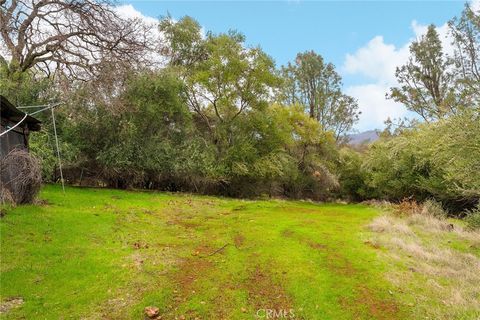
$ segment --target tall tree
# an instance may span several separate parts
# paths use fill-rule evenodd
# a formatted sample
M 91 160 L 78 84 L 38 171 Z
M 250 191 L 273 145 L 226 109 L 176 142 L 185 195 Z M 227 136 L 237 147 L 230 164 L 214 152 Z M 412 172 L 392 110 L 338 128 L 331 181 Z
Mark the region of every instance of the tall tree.
M 242 113 L 265 106 L 272 88 L 277 82 L 273 61 L 259 47 L 247 48 L 244 43 L 245 39 L 243 35 L 234 31 L 224 34 L 215 35 L 211 33 L 202 38 L 200 27 L 191 17 L 185 17 L 175 23 L 168 16 L 160 24 L 160 29 L 164 32 L 170 49 L 169 54 L 171 64 L 180 68 L 181 73 L 185 80 L 187 100 L 191 110 L 195 112 L 209 131 L 213 140 L 220 148 L 226 145 L 232 145 L 234 140 L 233 134 L 234 122 Z
M 358 119 L 359 114 L 358 109 L 358 105 L 355 99 L 342 93 L 341 88 L 342 87 L 341 78 L 335 70 L 333 64 L 324 62 L 322 56 L 312 51 L 303 52 L 298 54 L 294 64 L 290 63 L 280 71 L 284 80 L 282 89 L 279 94 L 279 99 L 285 104 L 301 104 L 306 108 L 310 116 L 320 122 L 324 131 L 333 131 L 338 142 L 351 128 Z
M 466 3 L 465 8 L 460 17 L 453 19 L 448 23 L 453 36 L 454 54 L 453 58 L 455 69 L 455 80 L 462 102 L 467 105 L 480 105 L 480 11 L 475 11 Z
M 147 45 L 149 28 L 138 19 L 125 19 L 116 13 L 111 2 L 107 0 L 96 1 L 92 0 L 75 1 L 63 0 L 0 0 L 0 34 L 1 44 L 0 57 L 0 65 L 11 74 L 22 72 L 35 68 L 49 74 L 59 69 L 69 76 L 84 79 L 95 72 L 97 67 L 102 60 L 135 61 L 141 60 L 143 50 Z
M 417 113 L 427 122 L 445 117 L 445 116 L 456 112 L 457 106 L 452 78 L 449 69 L 451 62 L 444 56 L 441 41 L 434 25 L 430 25 L 426 34 L 422 36 L 419 40 L 412 43 L 410 47 L 410 56 L 407 64 L 397 68 L 395 75 L 400 86 L 391 88 L 390 93 L 386 96 L 397 102 L 404 104 L 408 109 Z
M 189 67 L 195 63 L 206 58 L 205 43 L 203 38 L 200 24 L 195 20 L 187 15 L 178 21 L 173 20 L 169 15 L 160 20 L 159 25 L 159 29 L 164 36 L 166 44 L 161 47 L 162 51 L 161 53 L 169 59 L 169 64 L 175 66 Z

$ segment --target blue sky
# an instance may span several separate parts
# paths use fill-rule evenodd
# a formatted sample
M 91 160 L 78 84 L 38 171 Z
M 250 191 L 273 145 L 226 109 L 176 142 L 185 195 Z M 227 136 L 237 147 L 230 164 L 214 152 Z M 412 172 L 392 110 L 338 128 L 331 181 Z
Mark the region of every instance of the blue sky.
M 364 114 L 356 128 L 360 131 L 382 127 L 383 120 L 389 117 L 410 116 L 403 107 L 390 101 L 382 101 L 388 87 L 395 84 L 393 76 L 394 65 L 403 63 L 408 56 L 408 44 L 414 39 L 422 34 L 428 24 L 433 23 L 438 26 L 441 35 L 445 35 L 447 30 L 445 23 L 453 17 L 460 14 L 464 5 L 462 1 L 288 1 L 281 2 L 267 1 L 262 2 L 246 1 L 239 2 L 171 1 L 127 1 L 119 2 L 132 7 L 146 16 L 156 18 L 169 13 L 176 19 L 186 15 L 192 16 L 207 30 L 220 33 L 233 28 L 245 34 L 248 45 L 259 45 L 280 65 L 292 60 L 298 52 L 313 50 L 319 53 L 328 61 L 334 63 L 344 80 L 345 91 L 358 99 Z

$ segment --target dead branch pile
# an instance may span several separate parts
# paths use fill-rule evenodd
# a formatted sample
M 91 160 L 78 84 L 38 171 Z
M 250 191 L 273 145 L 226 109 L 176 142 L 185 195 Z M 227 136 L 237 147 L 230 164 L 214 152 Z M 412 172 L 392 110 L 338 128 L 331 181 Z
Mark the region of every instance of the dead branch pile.
M 21 149 L 13 149 L 2 159 L 0 159 L 0 203 L 21 204 L 32 203 L 40 188 L 41 184 L 41 169 L 39 161 L 33 156 L 26 151 Z

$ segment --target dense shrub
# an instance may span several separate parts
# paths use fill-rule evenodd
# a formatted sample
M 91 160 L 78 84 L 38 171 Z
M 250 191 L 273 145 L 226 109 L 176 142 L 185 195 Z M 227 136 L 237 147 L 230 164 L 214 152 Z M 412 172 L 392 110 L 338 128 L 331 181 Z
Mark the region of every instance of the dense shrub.
M 103 179 L 109 186 L 121 188 L 132 187 L 150 187 L 163 184 L 163 180 L 168 176 L 180 174 L 192 166 L 192 162 L 201 162 L 194 151 L 190 153 L 189 161 L 185 162 L 187 158 L 183 153 L 199 147 L 195 145 L 199 139 L 186 139 L 191 133 L 191 116 L 183 101 L 182 88 L 181 82 L 168 72 L 157 73 L 147 73 L 130 80 L 126 91 L 117 101 L 118 105 L 114 109 L 109 105 L 98 104 L 88 107 L 89 100 L 85 101 L 81 112 L 75 115 L 73 126 L 68 132 L 69 141 L 79 150 L 83 158 L 79 165 L 89 167 L 98 172 L 98 178 Z
M 472 230 L 476 230 L 480 229 L 480 201 L 474 208 L 466 211 L 465 223 L 466 222 L 467 223 L 467 227 Z
M 101 182 L 97 184 L 118 188 L 148 188 L 175 191 L 189 191 L 247 197 L 263 195 L 327 199 L 338 186 L 337 178 L 333 173 L 333 161 L 337 156 L 334 136 L 322 130 L 319 123 L 305 114 L 301 106 L 259 105 L 238 115 L 233 122 L 216 122 L 214 133 L 206 126 L 198 114 L 189 109 L 186 103 L 186 90 L 170 68 L 160 72 L 150 72 L 131 77 L 128 81 L 125 93 L 118 97 L 114 107 L 97 103 L 89 106 L 88 98 L 80 106 L 81 110 L 73 116 L 71 129 L 65 130 L 69 145 L 78 150 L 79 156 L 69 163 L 70 168 L 75 167 L 76 177 L 68 176 L 70 182 L 78 182 L 79 172 Z
M 361 201 L 378 197 L 378 195 L 367 183 L 369 176 L 369 171 L 362 166 L 364 155 L 359 152 L 347 147 L 343 147 L 340 151 L 336 166 L 336 171 L 338 175 L 340 185 L 339 196 L 346 199 L 354 201 Z
M 480 197 L 480 176 L 479 172 L 480 164 L 480 114 L 476 109 L 471 109 L 459 114 L 434 123 L 420 125 L 411 130 L 407 130 L 392 138 L 385 138 L 373 144 L 367 152 L 362 167 L 369 172 L 366 184 L 377 192 L 378 196 L 385 199 L 396 201 L 409 197 L 422 201 L 428 198 L 433 198 L 454 211 L 471 206 L 477 202 Z

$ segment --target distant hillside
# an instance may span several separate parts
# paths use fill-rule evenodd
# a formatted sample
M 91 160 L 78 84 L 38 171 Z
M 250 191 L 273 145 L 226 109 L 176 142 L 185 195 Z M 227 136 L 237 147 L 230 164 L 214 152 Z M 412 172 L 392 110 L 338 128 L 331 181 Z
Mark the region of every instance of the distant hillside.
M 349 139 L 349 144 L 354 145 L 359 145 L 363 143 L 370 143 L 376 141 L 379 137 L 378 133 L 374 130 L 369 130 L 371 131 L 367 131 L 355 134 L 348 135 Z

